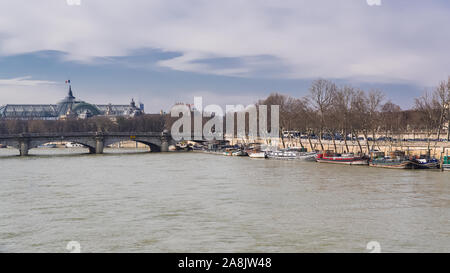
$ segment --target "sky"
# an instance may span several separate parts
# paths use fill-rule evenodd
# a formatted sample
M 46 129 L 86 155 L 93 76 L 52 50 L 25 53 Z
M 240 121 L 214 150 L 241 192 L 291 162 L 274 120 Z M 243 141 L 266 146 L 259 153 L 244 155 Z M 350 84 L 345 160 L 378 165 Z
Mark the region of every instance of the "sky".
M 55 103 L 67 94 L 66 80 L 71 79 L 74 94 L 78 99 L 99 104 L 107 103 L 126 104 L 133 98 L 144 103 L 147 112 L 167 111 L 176 102 L 193 103 L 193 96 L 202 96 L 204 104 L 249 104 L 276 92 L 298 97 L 307 95 L 310 82 L 318 78 L 330 79 L 341 85 L 350 84 L 363 89 L 380 89 L 394 102 L 405 108 L 412 107 L 415 98 L 450 76 L 450 2 L 445 0 L 286 0 L 282 1 L 262 0 L 132 0 L 128 1 L 108 0 L 0 0 L 0 105 L 18 103 Z

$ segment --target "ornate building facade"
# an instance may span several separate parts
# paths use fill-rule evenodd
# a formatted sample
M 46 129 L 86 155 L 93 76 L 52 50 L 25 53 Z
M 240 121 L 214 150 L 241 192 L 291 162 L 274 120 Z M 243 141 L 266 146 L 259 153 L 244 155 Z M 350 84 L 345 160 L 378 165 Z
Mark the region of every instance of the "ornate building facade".
M 31 119 L 38 119 L 51 120 L 73 118 L 88 118 L 94 116 L 98 116 L 117 117 L 121 116 L 128 117 L 132 117 L 140 115 L 144 113 L 144 106 L 141 102 L 138 107 L 132 98 L 131 104 L 125 105 L 99 104 L 98 105 L 85 102 L 86 101 L 77 100 L 73 94 L 71 86 L 69 84 L 69 91 L 67 96 L 56 104 L 31 104 L 27 105 L 11 104 L 0 106 L 0 119 L 20 119 L 24 120 Z

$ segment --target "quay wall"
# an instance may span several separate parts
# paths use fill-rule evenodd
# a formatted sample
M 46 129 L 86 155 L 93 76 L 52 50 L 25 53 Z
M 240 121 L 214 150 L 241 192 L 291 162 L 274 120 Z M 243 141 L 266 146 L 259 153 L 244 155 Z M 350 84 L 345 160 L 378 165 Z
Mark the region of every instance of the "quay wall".
M 428 143 L 425 141 L 404 141 L 394 142 L 376 141 L 375 143 L 369 140 L 369 145 L 370 149 L 378 150 L 387 153 L 398 150 L 403 151 L 407 154 L 412 156 L 417 155 L 426 155 L 428 152 Z M 246 140 L 234 138 L 229 138 L 230 143 L 231 145 L 238 144 L 259 143 L 271 146 L 275 143 L 277 143 L 278 148 L 296 148 L 305 147 L 309 151 L 322 150 L 319 141 L 315 139 L 311 139 L 311 143 L 306 139 L 289 139 L 284 138 L 284 144 L 281 139 L 271 140 L 263 140 L 259 139 L 255 140 Z M 360 149 L 357 141 L 348 141 L 346 146 L 345 142 L 336 140 L 336 150 L 332 140 L 321 140 L 325 150 L 331 150 L 340 153 L 350 152 L 359 153 Z M 442 152 L 445 156 L 450 154 L 450 142 L 444 141 L 446 142 L 430 142 L 430 155 L 440 159 Z M 360 143 L 363 153 L 368 154 L 366 141 L 361 139 Z

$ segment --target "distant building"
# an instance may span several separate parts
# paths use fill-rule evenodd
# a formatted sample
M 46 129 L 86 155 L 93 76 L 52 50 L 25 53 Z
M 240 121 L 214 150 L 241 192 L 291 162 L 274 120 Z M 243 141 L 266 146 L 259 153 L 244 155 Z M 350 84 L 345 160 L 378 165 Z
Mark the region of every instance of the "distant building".
M 133 98 L 130 104 L 126 105 L 117 105 L 109 104 L 99 105 L 91 104 L 77 99 L 74 97 L 70 84 L 69 87 L 69 91 L 67 96 L 62 100 L 56 104 L 35 104 L 25 105 L 11 104 L 0 106 L 0 119 L 20 119 L 24 120 L 31 119 L 37 119 L 52 120 L 72 118 L 88 118 L 94 116 L 100 116 L 117 117 L 121 116 L 128 117 L 132 117 L 140 115 L 144 113 L 144 106 L 141 102 L 138 108 Z

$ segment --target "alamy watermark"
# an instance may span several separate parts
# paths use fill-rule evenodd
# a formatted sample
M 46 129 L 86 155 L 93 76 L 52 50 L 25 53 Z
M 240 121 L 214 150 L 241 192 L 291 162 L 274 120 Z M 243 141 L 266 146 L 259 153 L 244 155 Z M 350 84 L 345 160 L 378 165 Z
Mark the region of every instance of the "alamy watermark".
M 66 0 L 67 5 L 72 6 L 80 6 L 81 4 L 81 0 Z
M 367 250 L 371 251 L 368 253 L 381 253 L 381 244 L 377 241 L 369 241 L 366 246 L 366 250 Z M 70 253 L 81 253 L 81 244 L 77 241 L 71 241 L 67 243 L 66 248 Z
M 366 248 L 366 249 L 371 251 L 368 253 L 381 253 L 381 244 L 377 241 L 371 241 L 367 243 Z
M 268 109 L 267 105 L 249 105 L 245 107 L 242 105 L 226 105 L 225 112 L 220 105 L 213 104 L 203 107 L 203 101 L 202 97 L 194 97 L 194 105 L 178 104 L 171 108 L 171 116 L 180 118 L 172 124 L 171 131 L 172 138 L 177 141 L 186 140 L 224 140 L 224 137 L 255 140 L 258 139 L 271 139 L 271 143 L 278 141 L 279 135 L 279 105 L 270 105 L 270 130 L 268 130 Z M 204 118 L 210 118 L 204 123 Z M 226 124 L 226 128 L 224 128 L 224 119 Z
M 367 4 L 370 6 L 381 6 L 382 4 L 382 0 L 366 0 Z
M 71 253 L 81 253 L 81 244 L 77 241 L 71 241 L 69 242 L 68 242 L 66 246 L 66 250 L 67 250 Z

